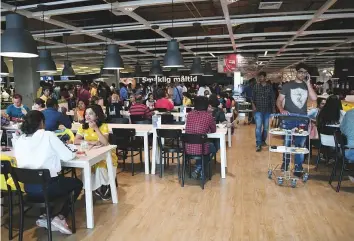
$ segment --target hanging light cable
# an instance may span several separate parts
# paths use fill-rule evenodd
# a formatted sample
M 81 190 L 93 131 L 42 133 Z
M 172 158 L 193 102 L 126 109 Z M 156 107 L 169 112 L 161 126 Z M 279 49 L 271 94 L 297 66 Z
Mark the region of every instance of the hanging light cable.
M 209 61 L 205 61 L 205 65 L 203 71 L 203 76 L 214 76 L 214 73 L 212 69 L 211 63 Z M 210 39 L 210 37 L 206 37 L 205 39 L 207 42 L 207 53 L 208 51 L 208 43 Z
M 157 50 L 156 37 L 155 40 L 155 58 L 152 62 L 151 68 L 149 74 L 149 76 L 163 76 L 163 72 L 160 64 L 160 60 L 157 59 Z M 153 25 L 152 28 L 153 29 L 155 30 L 159 28 L 157 25 Z
M 163 66 L 165 68 L 173 68 L 173 67 L 177 68 L 184 67 L 184 63 L 183 58 L 180 52 L 178 43 L 174 38 L 173 32 L 174 30 L 174 4 L 173 0 L 172 1 L 172 39 L 169 43 L 168 41 L 167 50 L 167 51 L 164 57 Z
M 46 41 L 45 43 L 46 37 L 46 31 L 44 17 L 44 13 L 46 9 L 46 6 L 41 4 L 37 6 L 37 7 L 42 10 L 42 22 L 44 45 L 44 49 L 39 50 L 39 59 L 38 68 L 37 72 L 44 73 L 56 73 L 57 71 L 57 69 L 55 63 L 52 58 L 50 50 L 46 49 Z
M 137 59 L 137 60 L 135 68 L 134 76 L 135 78 L 139 78 L 143 77 L 143 75 L 141 67 L 139 63 L 138 58 Z M 137 51 L 139 54 L 139 46 L 140 42 L 138 41 L 136 42 L 137 46 Z
M 194 57 L 192 66 L 190 71 L 190 75 L 203 75 L 203 72 L 201 64 L 201 58 L 197 56 L 198 39 L 197 32 L 200 29 L 198 29 L 201 25 L 202 24 L 195 22 L 197 23 L 193 23 L 193 25 L 195 28 L 196 33 L 195 50 L 195 57 Z
M 118 45 L 114 44 L 112 38 L 111 45 L 110 43 L 107 47 L 107 52 L 106 56 L 104 60 L 104 65 L 103 69 L 108 69 L 117 70 L 124 69 L 124 64 L 122 59 L 119 53 L 119 50 Z M 111 28 L 112 36 L 114 39 L 113 24 L 113 16 L 112 18 L 113 12 L 113 1 L 111 4 Z

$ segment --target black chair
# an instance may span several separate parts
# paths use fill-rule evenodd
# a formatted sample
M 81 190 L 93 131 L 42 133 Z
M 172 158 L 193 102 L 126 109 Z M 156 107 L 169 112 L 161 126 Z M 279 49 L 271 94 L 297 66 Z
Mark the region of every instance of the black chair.
M 145 120 L 139 121 L 134 122 L 136 123 L 134 124 L 152 124 L 152 121 L 148 119 Z
M 144 144 L 143 140 L 141 138 L 137 138 L 135 137 L 136 133 L 136 129 L 117 128 L 113 128 L 110 143 L 117 145 L 117 155 L 119 150 L 123 151 L 121 152 L 123 157 L 123 169 L 125 169 L 125 165 L 126 159 L 130 156 L 131 160 L 132 172 L 132 176 L 134 176 L 134 158 L 137 154 L 134 155 L 134 152 L 138 152 L 138 153 L 140 157 L 141 168 L 143 168 L 142 156 L 142 152 Z M 130 155 L 127 153 L 130 152 Z
M 173 124 L 174 122 L 174 116 L 171 114 L 162 114 L 161 117 L 161 124 Z
M 201 160 L 202 162 L 202 174 L 201 185 L 202 189 L 204 189 L 205 179 L 205 158 L 209 158 L 208 167 L 208 176 L 210 181 L 211 179 L 211 165 L 210 156 L 206 155 L 204 155 L 204 145 L 208 142 L 208 138 L 206 134 L 183 134 L 182 137 L 183 146 L 184 154 L 182 172 L 182 180 L 181 185 L 183 188 L 184 184 L 185 176 L 186 164 L 188 161 L 189 165 L 189 177 L 191 177 L 191 161 L 189 161 L 193 159 L 196 160 Z M 186 153 L 186 144 L 192 144 L 201 145 L 202 147 L 202 154 L 200 155 L 190 155 Z
M 12 186 L 7 185 L 7 190 L 1 190 L 1 197 L 4 197 L 5 195 L 8 197 L 8 201 L 9 221 L 9 225 L 8 223 L 9 229 L 9 240 L 12 240 L 13 238 L 13 191 L 11 187 Z M 5 179 L 5 181 L 7 181 L 11 172 L 11 163 L 8 161 L 1 161 L 1 174 L 4 175 Z
M 328 164 L 330 151 L 331 148 L 335 148 L 335 144 L 326 143 L 324 140 L 324 138 L 333 138 L 333 139 L 335 143 L 334 137 L 335 133 L 338 129 L 339 128 L 327 127 L 322 129 L 320 128 L 318 128 L 319 141 L 318 146 L 318 153 L 316 161 L 316 166 L 315 170 L 317 171 L 318 170 L 318 166 L 321 158 L 321 154 L 322 152 L 325 156 Z
M 155 108 L 156 111 L 161 112 L 168 112 L 166 108 Z
M 120 124 L 129 124 L 129 119 L 127 118 L 113 118 L 109 120 L 109 123 Z
M 132 124 L 136 124 L 136 122 L 141 121 L 147 120 L 146 119 L 144 115 L 130 115 L 130 119 Z
M 169 166 L 169 160 L 172 159 L 172 160 L 177 159 L 178 172 L 178 176 L 180 179 L 180 160 L 183 156 L 183 150 L 181 144 L 181 142 L 182 130 L 178 129 L 175 130 L 171 129 L 158 129 L 156 130 L 157 136 L 157 141 L 159 146 L 160 152 L 160 178 L 162 177 L 165 165 Z M 176 157 L 174 157 L 174 153 L 178 153 Z M 164 145 L 162 142 L 163 137 L 164 139 Z M 172 155 L 172 157 L 169 157 L 170 152 Z
M 341 185 L 342 180 L 344 171 L 346 166 L 348 162 L 347 158 L 345 157 L 345 153 L 347 141 L 346 136 L 342 134 L 338 129 L 334 134 L 336 153 L 335 159 L 335 163 L 333 167 L 329 181 L 329 183 L 332 187 L 332 183 L 334 176 L 336 176 L 337 169 L 338 163 L 341 163 L 341 169 L 338 182 L 336 189 L 336 192 L 339 192 Z
M 74 191 L 64 196 L 48 196 L 48 185 L 51 179 L 49 169 L 29 169 L 17 168 L 11 167 L 11 175 L 12 176 L 17 190 L 16 191 L 19 196 L 20 212 L 20 217 L 19 240 L 22 241 L 23 239 L 24 225 L 24 208 L 25 204 L 30 206 L 35 207 L 45 208 L 46 212 L 48 233 L 48 240 L 52 241 L 51 222 L 51 218 L 57 214 L 52 213 L 53 207 L 54 207 L 67 201 L 70 200 L 70 205 L 72 220 L 72 232 L 75 233 L 76 231 L 75 218 L 75 202 Z M 19 182 L 21 182 L 25 185 L 31 184 L 36 185 L 41 185 L 43 192 L 43 196 L 33 196 L 29 194 L 23 195 L 23 194 L 20 188 Z

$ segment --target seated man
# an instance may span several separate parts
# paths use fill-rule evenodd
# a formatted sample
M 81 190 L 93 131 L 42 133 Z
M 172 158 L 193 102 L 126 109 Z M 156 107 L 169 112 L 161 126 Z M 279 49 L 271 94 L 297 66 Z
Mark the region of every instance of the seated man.
M 354 163 L 354 108 L 346 113 L 340 125 L 340 129 L 342 133 L 346 136 L 347 140 L 347 145 L 349 148 L 350 149 L 346 150 L 345 155 L 348 160 L 350 163 Z
M 185 133 L 190 134 L 203 134 L 212 133 L 216 132 L 216 124 L 212 114 L 208 112 L 208 107 L 209 103 L 207 98 L 202 96 L 197 96 L 194 101 L 195 103 L 195 107 L 193 111 L 189 112 L 188 116 L 186 120 L 186 126 Z M 193 155 L 202 155 L 202 146 L 197 144 L 186 144 L 186 154 Z M 193 178 L 199 178 L 202 176 L 201 171 L 202 169 L 201 160 L 197 160 L 196 167 L 192 174 Z M 210 161 L 209 159 L 209 155 L 213 150 L 215 153 L 215 148 L 213 144 L 209 143 L 204 146 L 204 155 L 206 155 L 206 162 Z
M 45 117 L 45 130 L 50 131 L 54 131 L 58 129 L 59 125 L 64 125 L 65 127 L 70 129 L 72 126 L 70 118 L 66 115 L 67 110 L 65 108 L 61 108 L 62 112 L 58 112 L 58 104 L 57 100 L 53 99 L 48 99 L 46 103 L 47 107 L 48 108 L 43 111 L 43 113 Z
M 143 102 L 142 97 L 143 96 L 139 95 L 135 97 L 135 104 L 132 104 L 129 110 L 131 116 L 133 115 L 137 115 L 144 116 L 145 119 L 151 119 L 152 115 L 152 113 L 150 109 L 145 105 L 141 102 Z
M 23 105 L 22 104 L 22 96 L 18 94 L 15 94 L 13 98 L 13 104 L 8 106 L 6 110 L 6 114 L 10 117 L 10 119 L 16 118 L 15 119 L 19 118 L 23 118 L 29 111 L 29 109 L 27 106 Z

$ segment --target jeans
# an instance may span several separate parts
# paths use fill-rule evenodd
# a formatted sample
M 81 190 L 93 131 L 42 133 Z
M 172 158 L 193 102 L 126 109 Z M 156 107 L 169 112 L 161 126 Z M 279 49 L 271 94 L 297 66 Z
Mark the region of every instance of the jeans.
M 270 113 L 259 112 L 255 112 L 255 116 L 254 116 L 256 124 L 255 137 L 256 135 L 256 146 L 261 146 L 262 144 L 267 138 L 268 129 L 269 125 L 269 121 Z M 262 129 L 262 124 L 263 126 L 263 132 Z
M 345 156 L 348 160 L 349 163 L 354 163 L 354 149 L 350 149 L 345 151 Z
M 48 186 L 48 195 L 49 199 L 53 199 L 56 197 L 64 196 L 68 194 L 73 191 L 74 191 L 74 200 L 76 201 L 78 197 L 81 192 L 83 185 L 82 181 L 78 179 L 74 178 L 66 177 L 62 176 L 52 177 L 51 179 Z M 28 184 L 26 185 L 25 186 L 25 190 L 28 195 L 36 197 L 36 196 L 43 197 L 43 194 L 42 185 Z M 71 199 L 67 200 L 62 209 L 60 213 L 61 214 L 65 217 L 67 217 L 70 211 L 70 200 Z
M 304 121 L 298 120 L 282 120 L 280 124 L 281 129 L 285 129 L 289 130 L 293 129 L 301 124 L 306 124 L 305 129 L 307 129 L 309 124 L 308 121 L 302 120 Z M 306 142 L 307 137 L 305 136 L 293 136 L 293 139 L 295 147 L 304 147 Z M 296 166 L 300 169 L 302 169 L 302 164 L 304 161 L 304 154 L 295 154 L 295 159 L 294 164 L 295 162 L 295 168 Z M 284 153 L 283 156 L 283 162 L 285 162 L 288 166 L 289 162 L 290 156 L 291 154 L 288 153 Z M 292 144 L 290 140 L 290 138 L 285 138 L 284 141 L 284 145 L 288 147 L 290 147 Z
M 209 143 L 209 149 L 211 154 L 217 153 L 217 152 L 219 148 L 214 144 L 216 143 Z M 199 159 L 195 161 L 197 162 L 196 163 L 195 167 L 196 171 L 198 171 L 202 170 L 202 161 L 203 160 Z M 204 160 L 205 166 L 210 160 L 210 155 L 204 155 Z

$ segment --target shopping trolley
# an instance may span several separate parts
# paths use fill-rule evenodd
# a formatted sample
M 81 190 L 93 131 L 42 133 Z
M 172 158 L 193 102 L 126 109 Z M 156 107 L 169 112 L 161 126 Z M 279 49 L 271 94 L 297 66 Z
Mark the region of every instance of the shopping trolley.
M 308 144 L 309 148 L 311 148 L 309 134 L 309 128 L 310 118 L 305 115 L 291 114 L 289 115 L 273 114 L 269 118 L 277 120 L 278 126 L 272 126 L 273 121 L 271 119 L 269 122 L 269 144 L 268 167 L 268 178 L 272 180 L 274 175 L 276 178 L 276 183 L 281 186 L 286 185 L 290 186 L 295 188 L 300 178 L 292 175 L 294 169 L 292 160 L 292 156 L 298 154 L 309 154 L 309 149 L 303 147 L 295 146 L 294 141 L 296 137 L 306 137 Z M 271 154 L 278 153 L 283 154 L 284 164 L 284 170 L 279 169 L 279 164 L 275 165 L 272 165 L 271 160 Z M 272 140 L 273 136 L 283 136 L 285 144 L 280 146 L 272 145 Z M 307 171 L 303 171 L 302 178 L 301 177 L 302 183 L 306 183 L 309 177 L 309 169 L 310 155 L 308 155 L 307 160 Z

